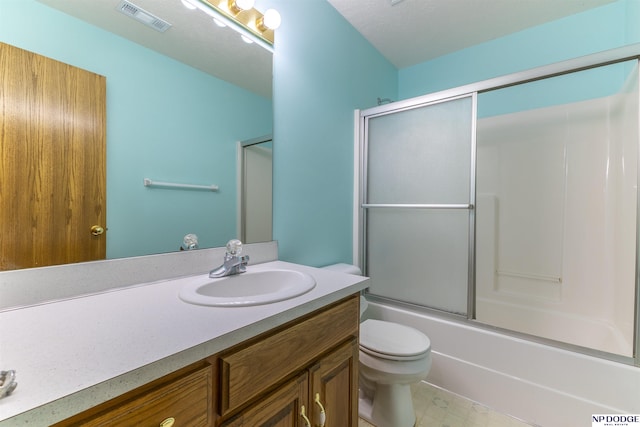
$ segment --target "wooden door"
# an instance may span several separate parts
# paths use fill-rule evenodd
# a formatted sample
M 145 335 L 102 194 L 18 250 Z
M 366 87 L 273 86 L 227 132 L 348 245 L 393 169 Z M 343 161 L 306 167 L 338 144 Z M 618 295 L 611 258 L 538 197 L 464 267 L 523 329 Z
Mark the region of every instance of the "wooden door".
M 254 243 L 271 241 L 273 236 L 272 227 L 273 218 L 272 211 L 272 179 L 273 159 L 272 140 L 262 142 L 242 147 L 241 198 L 241 209 L 242 217 L 240 222 L 241 228 L 241 240 L 246 243 Z
M 325 412 L 325 427 L 358 427 L 358 344 L 355 338 L 339 347 L 310 368 L 310 417 L 313 425 L 322 425 L 321 405 Z
M 304 406 L 307 414 L 308 388 L 307 372 L 305 372 L 287 383 L 235 417 L 224 423 L 220 427 L 308 427 L 301 415 Z
M 106 78 L 98 75 L 0 42 L 0 270 L 18 269 L 102 259 L 106 257 L 106 238 L 105 234 L 93 235 L 91 230 L 94 225 L 106 229 Z

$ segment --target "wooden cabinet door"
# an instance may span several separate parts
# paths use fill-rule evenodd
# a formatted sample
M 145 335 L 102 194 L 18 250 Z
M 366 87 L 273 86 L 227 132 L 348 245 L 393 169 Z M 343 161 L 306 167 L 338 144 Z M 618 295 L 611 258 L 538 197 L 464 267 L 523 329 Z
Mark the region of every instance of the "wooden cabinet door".
M 221 427 L 307 427 L 301 415 L 303 405 L 307 412 L 308 388 L 308 384 L 307 373 L 305 372 L 287 383 L 281 387 L 239 414 L 221 425 Z
M 99 231 L 106 229 L 106 78 L 101 76 L 0 42 L 0 270 L 7 270 L 103 259 L 106 254 L 106 236 Z
M 224 354 L 220 357 L 221 403 L 220 415 L 225 417 L 267 391 L 286 378 L 305 369 L 321 356 L 335 348 L 351 336 L 357 336 L 359 321 L 359 297 L 355 296 L 344 301 L 255 342 Z
M 321 404 L 325 411 L 325 427 L 358 427 L 358 344 L 357 339 L 353 338 L 320 360 L 310 368 L 310 411 L 310 417 L 313 426 L 320 426 L 322 417 L 321 412 Z
M 112 401 L 89 410 L 54 425 L 54 427 L 73 427 L 77 426 L 88 427 L 159 427 L 166 420 L 174 420 L 174 426 L 205 427 L 212 425 L 212 370 L 210 366 L 203 366 L 194 371 L 189 368 L 177 372 L 148 385 L 121 396 Z M 175 377 L 185 370 L 187 374 Z

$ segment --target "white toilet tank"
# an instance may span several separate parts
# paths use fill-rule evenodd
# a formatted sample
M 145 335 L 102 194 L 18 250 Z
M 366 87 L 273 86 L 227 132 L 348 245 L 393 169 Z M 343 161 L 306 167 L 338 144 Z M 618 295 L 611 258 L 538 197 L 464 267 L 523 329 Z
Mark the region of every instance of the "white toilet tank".
M 333 264 L 322 267 L 324 269 L 350 274 L 362 276 L 362 272 L 359 267 L 350 264 L 342 263 L 338 263 L 337 264 Z M 368 307 L 368 302 L 361 293 L 360 300 L 360 315 L 361 317 Z
M 354 265 L 343 263 L 334 264 L 328 265 L 321 268 L 336 271 L 348 274 L 358 275 L 362 275 L 360 268 Z

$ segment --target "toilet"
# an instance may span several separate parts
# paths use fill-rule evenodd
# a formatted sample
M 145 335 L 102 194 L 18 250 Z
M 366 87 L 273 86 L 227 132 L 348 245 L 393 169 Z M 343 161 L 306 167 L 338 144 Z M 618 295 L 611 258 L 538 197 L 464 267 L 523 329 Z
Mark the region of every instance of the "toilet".
M 429 338 L 418 330 L 408 326 L 392 322 L 373 319 L 367 319 L 360 323 L 359 378 L 359 416 L 377 427 L 414 427 L 416 419 L 411 394 L 410 385 L 425 379 L 431 366 L 431 344 Z M 348 264 L 334 264 L 324 268 L 351 274 L 361 274 L 359 268 Z M 364 313 L 368 304 L 365 298 L 361 297 L 360 315 Z

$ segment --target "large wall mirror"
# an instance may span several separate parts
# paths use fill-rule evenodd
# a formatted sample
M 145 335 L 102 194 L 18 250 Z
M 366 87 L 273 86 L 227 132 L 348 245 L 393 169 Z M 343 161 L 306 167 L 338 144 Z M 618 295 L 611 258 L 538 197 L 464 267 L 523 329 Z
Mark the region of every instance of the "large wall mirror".
M 106 77 L 106 258 L 110 259 L 168 252 L 180 250 L 184 235 L 197 234 L 201 248 L 224 246 L 229 239 L 237 237 L 242 216 L 238 209 L 241 186 L 238 181 L 238 143 L 272 134 L 272 54 L 257 44 L 246 44 L 232 29 L 217 27 L 209 16 L 197 10 L 189 10 L 178 0 L 130 0 L 134 6 L 171 25 L 164 33 L 138 21 L 120 11 L 122 0 L 9 0 L 0 2 L 0 42 L 20 48 Z M 217 186 L 217 191 L 185 190 L 148 187 L 143 184 L 145 178 L 156 181 Z M 256 8 L 261 9 L 262 1 L 256 1 Z M 3 199 L 3 209 L 11 209 Z

